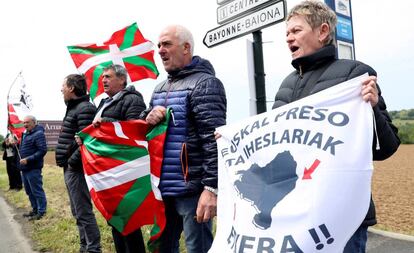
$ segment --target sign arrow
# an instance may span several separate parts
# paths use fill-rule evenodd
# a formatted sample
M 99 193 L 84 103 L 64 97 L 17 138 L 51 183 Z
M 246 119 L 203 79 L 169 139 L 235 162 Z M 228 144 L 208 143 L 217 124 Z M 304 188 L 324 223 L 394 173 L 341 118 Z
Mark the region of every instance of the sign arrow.
M 317 159 L 315 159 L 315 160 L 309 169 L 308 170 L 305 166 L 304 172 L 304 176 L 303 174 L 302 180 L 308 179 L 312 179 L 311 174 L 313 173 L 320 163 L 321 162 Z

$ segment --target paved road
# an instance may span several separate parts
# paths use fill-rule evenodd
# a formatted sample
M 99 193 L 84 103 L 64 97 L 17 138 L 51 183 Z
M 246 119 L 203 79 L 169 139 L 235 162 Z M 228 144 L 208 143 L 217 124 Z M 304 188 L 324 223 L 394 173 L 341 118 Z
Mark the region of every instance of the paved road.
M 392 233 L 388 233 L 374 230 L 374 232 L 369 232 L 368 234 L 367 253 L 414 253 L 414 237 L 410 236 L 406 236 Z
M 28 239 L 24 237 L 21 228 L 20 224 L 13 218 L 13 211 L 4 200 L 3 197 L 0 197 L 0 253 L 33 253 Z

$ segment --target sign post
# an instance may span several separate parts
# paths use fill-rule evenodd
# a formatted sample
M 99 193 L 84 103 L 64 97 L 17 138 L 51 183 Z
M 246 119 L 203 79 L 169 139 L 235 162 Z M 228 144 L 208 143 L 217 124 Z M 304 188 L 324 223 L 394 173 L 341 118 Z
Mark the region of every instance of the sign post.
M 203 39 L 203 43 L 210 48 L 253 32 L 253 45 L 254 73 L 256 104 L 256 113 L 266 112 L 265 76 L 263 59 L 262 38 L 261 29 L 283 21 L 286 17 L 286 0 L 267 0 L 245 1 L 231 0 L 233 1 L 223 0 L 217 0 L 217 3 L 221 5 L 217 10 L 217 22 L 222 25 L 207 32 Z
M 253 32 L 253 37 L 254 41 L 253 44 L 254 64 L 255 76 L 256 98 L 256 102 L 257 114 L 263 113 L 267 111 L 266 104 L 266 99 L 265 80 L 265 76 L 263 59 L 262 38 L 262 33 L 259 29 L 258 31 Z
M 325 3 L 333 10 L 334 10 L 337 15 L 336 38 L 337 48 L 337 52 L 338 58 L 343 59 L 355 59 L 355 51 L 353 34 L 352 15 L 351 0 L 325 0 Z

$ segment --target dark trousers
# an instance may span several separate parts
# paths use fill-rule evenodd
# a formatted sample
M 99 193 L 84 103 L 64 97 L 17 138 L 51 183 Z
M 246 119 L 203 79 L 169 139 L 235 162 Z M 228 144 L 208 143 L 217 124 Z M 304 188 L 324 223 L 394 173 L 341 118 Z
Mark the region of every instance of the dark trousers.
M 361 225 L 348 241 L 344 249 L 343 253 L 365 253 L 366 251 L 367 236 L 367 232 L 368 226 L 364 225 Z
M 43 183 L 42 178 L 41 169 L 32 169 L 30 170 L 22 172 L 22 177 L 26 194 L 28 195 L 33 211 L 34 211 L 40 214 L 46 214 L 47 202 L 45 193 L 43 189 Z
M 76 220 L 76 223 L 79 231 L 80 241 L 80 247 L 81 251 L 94 252 L 101 252 L 100 233 L 93 210 L 90 195 L 84 175 L 83 170 L 75 170 L 68 168 L 70 169 L 64 169 L 64 179 L 67 189 L 69 197 L 71 209 L 73 216 Z
M 8 157 L 6 160 L 6 168 L 8 176 L 9 182 L 9 188 L 12 189 L 22 189 L 22 180 L 20 171 L 17 165 L 15 157 L 14 156 L 12 157 Z
M 116 250 L 117 253 L 145 253 L 145 247 L 141 231 L 142 230 L 138 229 L 131 233 L 125 236 L 123 235 L 113 227 L 112 228 L 112 233 L 115 246 Z

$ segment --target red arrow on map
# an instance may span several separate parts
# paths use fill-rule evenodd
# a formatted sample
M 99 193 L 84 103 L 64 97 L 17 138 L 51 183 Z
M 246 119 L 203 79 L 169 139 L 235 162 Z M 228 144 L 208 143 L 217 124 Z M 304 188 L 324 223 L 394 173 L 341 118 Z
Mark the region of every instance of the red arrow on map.
M 315 160 L 309 169 L 308 170 L 305 166 L 304 172 L 304 176 L 303 174 L 302 180 L 308 179 L 312 179 L 311 174 L 313 173 L 320 163 L 321 162 L 317 159 L 315 159 Z

